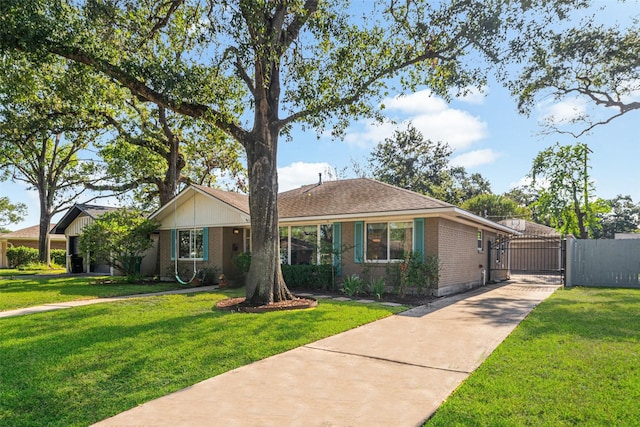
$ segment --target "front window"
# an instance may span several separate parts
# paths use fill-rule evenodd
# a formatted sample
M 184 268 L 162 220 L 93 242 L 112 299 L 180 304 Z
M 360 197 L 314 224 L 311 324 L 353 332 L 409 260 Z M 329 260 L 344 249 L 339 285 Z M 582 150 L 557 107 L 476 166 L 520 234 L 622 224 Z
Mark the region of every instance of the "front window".
M 330 223 L 320 225 L 290 226 L 284 226 L 279 228 L 280 242 L 280 253 L 281 263 L 294 265 L 301 264 L 326 264 L 332 262 L 333 239 L 333 227 Z
M 366 259 L 369 261 L 383 261 L 400 260 L 404 259 L 405 255 L 412 250 L 413 240 L 413 222 L 390 222 L 388 223 L 368 223 L 366 229 Z
M 203 229 L 198 230 L 180 230 L 178 236 L 179 258 L 182 259 L 202 259 L 204 254 L 203 247 Z
M 292 226 L 290 243 L 291 247 L 291 265 L 304 264 L 317 264 L 316 253 L 318 234 L 317 225 L 311 226 Z

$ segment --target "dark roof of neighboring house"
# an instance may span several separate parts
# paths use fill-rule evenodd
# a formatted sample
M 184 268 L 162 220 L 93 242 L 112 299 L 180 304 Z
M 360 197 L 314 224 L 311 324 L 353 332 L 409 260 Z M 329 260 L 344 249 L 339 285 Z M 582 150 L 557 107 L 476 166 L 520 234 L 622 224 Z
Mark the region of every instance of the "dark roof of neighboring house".
M 522 219 L 510 218 L 512 219 L 505 219 L 498 222 L 498 223 L 520 232 L 525 235 L 557 236 L 560 236 L 561 234 L 553 228 L 543 225 L 526 220 Z
M 8 233 L 0 235 L 0 239 L 7 240 L 39 240 L 39 225 L 35 225 L 21 229 Z M 52 240 L 63 240 L 66 238 L 63 236 L 52 236 Z M 56 226 L 55 222 L 50 224 L 52 228 Z
M 76 204 L 68 210 L 60 221 L 51 229 L 50 234 L 64 234 L 67 227 L 79 216 L 83 213 L 94 219 L 107 212 L 118 209 L 117 207 L 83 204 Z
M 309 216 L 343 215 L 352 214 L 363 214 L 381 212 L 389 213 L 393 212 L 442 208 L 453 208 L 451 204 L 407 190 L 367 178 L 359 178 L 336 181 L 329 181 L 306 186 L 278 194 L 280 218 L 297 218 Z

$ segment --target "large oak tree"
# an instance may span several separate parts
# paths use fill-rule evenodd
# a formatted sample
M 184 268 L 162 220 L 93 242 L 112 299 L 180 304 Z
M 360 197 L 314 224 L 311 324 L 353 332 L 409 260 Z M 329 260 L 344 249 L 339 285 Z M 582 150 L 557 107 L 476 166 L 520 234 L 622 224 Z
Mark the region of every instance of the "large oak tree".
M 253 252 L 246 290 L 248 301 L 261 304 L 292 297 L 283 280 L 279 262 L 277 150 L 279 139 L 296 123 L 340 136 L 353 118 L 377 116 L 380 98 L 390 93 L 427 87 L 437 94 L 447 97 L 450 90 L 484 83 L 487 62 L 499 62 L 510 47 L 520 49 L 526 40 L 544 34 L 540 28 L 557 17 L 563 18 L 580 0 L 468 1 L 389 0 L 353 2 L 334 0 L 93 0 L 83 1 L 5 0 L 0 7 L 0 48 L 17 49 L 35 54 L 54 53 L 104 73 L 142 98 L 181 114 L 205 119 L 238 141 L 246 149 Z M 521 34 L 525 37 L 506 45 L 507 38 Z

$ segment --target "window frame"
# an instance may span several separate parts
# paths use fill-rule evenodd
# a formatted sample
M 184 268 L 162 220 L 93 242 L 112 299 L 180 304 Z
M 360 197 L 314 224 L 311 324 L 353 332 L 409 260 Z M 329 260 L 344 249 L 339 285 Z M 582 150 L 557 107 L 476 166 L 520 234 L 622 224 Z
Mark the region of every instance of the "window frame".
M 403 229 L 411 229 L 411 236 L 410 241 L 411 251 L 415 251 L 415 240 L 414 236 L 415 230 L 415 226 L 414 221 L 392 221 L 364 222 L 363 239 L 364 246 L 363 250 L 364 262 L 369 263 L 392 263 L 405 261 L 403 258 L 391 258 L 392 246 L 391 234 L 392 228 L 391 224 L 407 224 Z M 384 224 L 386 232 L 386 259 L 368 259 L 369 249 L 369 226 L 373 224 Z
M 477 232 L 477 249 L 478 253 L 483 253 L 484 251 L 484 230 L 478 229 Z
M 195 229 L 191 228 L 189 229 L 177 229 L 176 232 L 176 246 L 175 244 L 176 253 L 175 255 L 178 261 L 203 261 L 204 259 L 205 250 L 204 245 L 205 241 L 204 236 L 204 228 L 199 228 Z M 191 248 L 192 242 L 192 237 L 195 233 L 196 245 L 196 255 L 198 255 L 197 246 L 197 234 L 200 233 L 201 245 L 200 256 L 192 257 L 183 257 L 181 251 L 181 244 L 180 246 L 181 238 L 181 233 L 189 233 L 189 248 Z
M 281 243 L 285 238 L 284 234 L 286 233 L 286 239 L 287 249 L 285 253 L 282 249 L 282 244 L 280 250 L 280 256 L 281 264 L 294 265 L 296 264 L 291 264 L 292 258 L 291 240 L 292 238 L 292 228 L 301 227 L 316 227 L 316 238 L 314 243 L 314 250 L 313 265 L 322 265 L 324 261 L 328 260 L 332 263 L 334 259 L 333 248 L 331 244 L 332 253 L 322 253 L 323 243 L 323 235 L 327 235 L 327 233 L 323 233 L 322 227 L 326 228 L 331 227 L 331 236 L 333 236 L 333 223 L 315 223 L 313 224 L 303 224 L 283 225 L 279 226 L 279 238 Z M 326 256 L 330 254 L 330 259 Z

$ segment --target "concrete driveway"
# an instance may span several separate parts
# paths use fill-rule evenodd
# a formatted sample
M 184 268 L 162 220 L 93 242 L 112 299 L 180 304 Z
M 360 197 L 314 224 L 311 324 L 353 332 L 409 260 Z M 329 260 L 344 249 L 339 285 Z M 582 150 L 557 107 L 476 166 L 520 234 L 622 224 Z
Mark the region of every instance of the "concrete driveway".
M 100 426 L 411 426 L 421 425 L 440 405 L 488 356 L 534 308 L 560 286 L 534 282 L 511 284 L 490 285 L 475 291 L 441 300 L 307 345 L 228 372 L 137 407 L 96 424 Z

